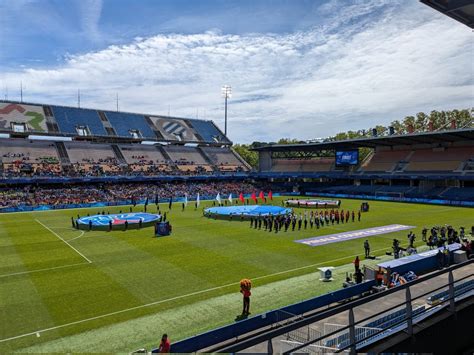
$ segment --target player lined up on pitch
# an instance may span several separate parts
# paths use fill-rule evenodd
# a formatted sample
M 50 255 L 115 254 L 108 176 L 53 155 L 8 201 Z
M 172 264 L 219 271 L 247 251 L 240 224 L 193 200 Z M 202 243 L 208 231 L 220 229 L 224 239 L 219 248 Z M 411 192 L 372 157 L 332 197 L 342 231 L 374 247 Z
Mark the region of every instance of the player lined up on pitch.
M 276 234 L 283 229 L 286 233 L 291 228 L 292 231 L 304 229 L 312 229 L 315 227 L 318 229 L 329 225 L 349 223 L 349 221 L 355 222 L 356 218 L 356 211 L 333 210 L 329 211 L 327 210 L 318 212 L 318 211 L 305 212 L 299 214 L 293 213 L 286 215 L 275 216 L 271 215 L 251 217 L 250 222 L 250 228 L 267 230 L 270 232 L 275 231 Z M 357 211 L 357 221 L 361 221 L 361 211 Z

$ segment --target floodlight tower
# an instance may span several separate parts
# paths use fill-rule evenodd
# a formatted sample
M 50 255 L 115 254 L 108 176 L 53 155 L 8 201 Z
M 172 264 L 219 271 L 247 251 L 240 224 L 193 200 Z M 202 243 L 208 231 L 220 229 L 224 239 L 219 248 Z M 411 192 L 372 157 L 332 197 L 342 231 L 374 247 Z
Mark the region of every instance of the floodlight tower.
M 226 98 L 225 99 L 225 129 L 224 131 L 226 137 L 227 135 L 227 102 L 230 97 L 231 99 L 232 93 L 232 89 L 230 85 L 223 85 L 221 89 L 222 97 Z

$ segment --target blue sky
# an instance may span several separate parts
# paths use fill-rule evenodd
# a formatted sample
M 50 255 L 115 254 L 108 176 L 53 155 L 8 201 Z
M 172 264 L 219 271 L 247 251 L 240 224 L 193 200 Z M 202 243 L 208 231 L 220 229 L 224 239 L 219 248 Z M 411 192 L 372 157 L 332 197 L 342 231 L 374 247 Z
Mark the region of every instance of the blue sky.
M 24 83 L 24 100 L 75 106 L 77 89 L 81 90 L 82 106 L 115 109 L 115 94 L 119 94 L 121 110 L 212 119 L 223 126 L 223 104 L 220 94 L 221 84 L 233 85 L 233 96 L 229 103 L 229 136 L 235 142 L 267 141 L 285 137 L 304 139 L 328 136 L 347 129 L 365 128 L 421 111 L 473 107 L 474 87 L 473 69 L 474 45 L 470 29 L 413 0 L 340 0 L 318 1 L 295 0 L 213 1 L 173 0 L 0 0 L 0 95 L 18 100 L 20 81 Z

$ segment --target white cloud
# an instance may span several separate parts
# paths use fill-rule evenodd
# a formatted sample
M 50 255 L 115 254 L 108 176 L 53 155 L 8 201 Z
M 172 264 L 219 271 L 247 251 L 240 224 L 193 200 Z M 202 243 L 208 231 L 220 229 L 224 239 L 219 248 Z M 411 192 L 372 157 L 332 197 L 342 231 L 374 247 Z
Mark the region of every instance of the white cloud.
M 417 3 L 394 6 L 382 1 L 371 1 L 344 7 L 334 1 L 331 6 L 341 8 L 334 20 L 308 31 L 285 34 L 224 35 L 218 32 L 189 35 L 158 35 L 144 39 L 138 38 L 130 45 L 112 46 L 96 52 L 70 56 L 63 65 L 48 70 L 31 68 L 15 73 L 4 73 L 6 85 L 14 88 L 21 79 L 27 86 L 26 98 L 32 101 L 74 105 L 76 89 L 81 88 L 84 105 L 113 110 L 116 91 L 120 96 L 122 110 L 162 114 L 167 114 L 169 107 L 172 115 L 194 117 L 198 109 L 200 118 L 212 119 L 223 126 L 223 107 L 219 86 L 229 83 L 233 86 L 234 95 L 229 104 L 229 137 L 237 143 L 255 140 L 274 140 L 286 135 L 302 139 L 325 136 L 347 129 L 365 128 L 423 110 L 466 107 L 473 104 L 472 35 L 468 28 Z M 96 7 L 85 28 L 92 33 L 96 30 L 101 8 Z

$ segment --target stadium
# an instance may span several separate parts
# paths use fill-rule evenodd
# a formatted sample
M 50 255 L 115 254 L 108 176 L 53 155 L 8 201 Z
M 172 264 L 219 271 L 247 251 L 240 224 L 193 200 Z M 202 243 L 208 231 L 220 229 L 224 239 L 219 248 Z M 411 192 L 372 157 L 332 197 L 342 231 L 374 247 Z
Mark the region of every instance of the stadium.
M 166 115 L 150 112 L 125 112 L 118 109 L 76 107 L 39 101 L 0 99 L 0 352 L 71 353 L 134 352 L 313 353 L 401 352 L 466 353 L 473 350 L 474 288 L 474 124 L 472 107 L 428 114 L 384 127 L 374 121 L 372 128 L 356 135 L 333 136 L 315 141 L 282 141 L 247 145 L 233 143 L 227 128 L 227 90 L 225 94 L 225 127 L 213 120 Z M 453 26 L 473 26 L 472 5 L 462 1 L 420 1 L 452 18 Z

